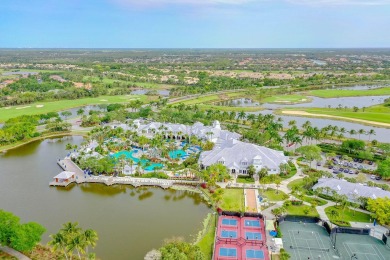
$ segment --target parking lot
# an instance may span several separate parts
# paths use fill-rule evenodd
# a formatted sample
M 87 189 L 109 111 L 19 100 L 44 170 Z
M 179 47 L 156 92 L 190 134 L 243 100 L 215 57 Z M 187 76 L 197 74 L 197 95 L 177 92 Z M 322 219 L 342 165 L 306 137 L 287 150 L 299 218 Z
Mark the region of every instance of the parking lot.
M 354 159 L 353 161 L 346 161 L 341 159 L 341 155 L 333 158 L 332 159 L 333 164 L 329 166 L 325 165 L 326 159 L 323 155 L 323 160 L 316 165 L 316 169 L 326 171 L 333 174 L 334 177 L 341 173 L 345 177 L 352 178 L 356 178 L 360 172 L 364 169 L 366 170 L 375 171 L 378 166 L 373 162 Z M 372 176 L 372 174 L 365 174 L 366 178 L 366 181 L 371 181 L 376 183 L 389 184 L 389 182 L 374 177 L 379 177 L 377 176 Z

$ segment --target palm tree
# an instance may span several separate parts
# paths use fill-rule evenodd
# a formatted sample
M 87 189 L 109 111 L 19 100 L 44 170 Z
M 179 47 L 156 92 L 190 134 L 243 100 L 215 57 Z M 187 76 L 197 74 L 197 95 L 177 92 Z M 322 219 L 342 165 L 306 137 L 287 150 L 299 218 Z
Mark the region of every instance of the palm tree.
M 357 130 L 352 129 L 349 131 L 348 132 L 351 138 L 354 134 L 355 136 L 357 132 L 355 131 Z
M 366 134 L 365 130 L 363 129 L 359 129 L 358 131 L 359 141 L 360 139 L 360 135 L 362 134 Z
M 376 133 L 374 129 L 370 129 L 370 132 L 369 130 L 367 134 L 369 135 L 369 141 L 371 137 L 371 135 L 376 135 Z
M 73 252 L 75 249 L 78 255 L 79 259 L 81 259 L 81 254 L 85 252 L 84 249 L 86 246 L 86 244 L 81 234 L 78 234 L 72 238 L 67 246 L 69 252 Z
M 88 230 L 85 230 L 83 235 L 86 243 L 86 250 L 88 254 L 88 248 L 90 245 L 93 249 L 96 245 L 96 241 L 97 243 L 98 237 L 97 232 L 91 229 L 86 229 Z
M 51 239 L 52 239 L 49 243 L 50 246 L 52 246 L 54 251 L 56 251 L 59 249 L 64 254 L 66 259 L 68 259 L 68 256 L 66 248 L 66 239 L 62 233 L 58 233 L 56 234 L 50 235 Z
M 338 211 L 334 209 L 332 209 L 329 213 L 329 214 L 332 219 L 336 219 L 339 215 Z M 332 226 L 332 221 L 331 224 Z

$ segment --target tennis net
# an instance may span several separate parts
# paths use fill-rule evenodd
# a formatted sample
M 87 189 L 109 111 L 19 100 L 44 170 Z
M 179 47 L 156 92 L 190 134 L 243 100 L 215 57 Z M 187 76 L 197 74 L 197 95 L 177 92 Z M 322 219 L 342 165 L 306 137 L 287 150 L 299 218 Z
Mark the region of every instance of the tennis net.
M 331 250 L 328 248 L 319 248 L 311 247 L 295 246 L 290 246 L 290 248 L 295 249 L 305 249 L 309 250 L 324 251 L 328 252 Z

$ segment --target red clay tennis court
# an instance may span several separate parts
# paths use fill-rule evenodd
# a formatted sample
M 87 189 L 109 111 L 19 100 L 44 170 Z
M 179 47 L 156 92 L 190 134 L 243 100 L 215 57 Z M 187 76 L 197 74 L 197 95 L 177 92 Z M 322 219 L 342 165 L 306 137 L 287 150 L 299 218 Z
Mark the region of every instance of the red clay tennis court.
M 214 249 L 214 255 L 213 259 L 218 260 L 246 260 L 269 260 L 269 256 L 266 244 L 265 230 L 263 218 L 257 217 L 242 217 L 221 215 L 218 220 L 217 232 L 216 235 Z

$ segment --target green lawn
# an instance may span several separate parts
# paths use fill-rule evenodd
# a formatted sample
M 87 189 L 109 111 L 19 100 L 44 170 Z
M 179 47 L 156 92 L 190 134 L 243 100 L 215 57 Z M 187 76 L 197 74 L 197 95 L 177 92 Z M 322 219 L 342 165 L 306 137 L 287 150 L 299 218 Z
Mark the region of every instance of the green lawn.
M 348 208 L 342 209 L 342 207 L 338 206 L 331 206 L 326 208 L 325 207 L 325 212 L 329 218 L 331 222 L 335 223 L 336 225 L 341 220 L 344 222 L 370 222 L 370 219 L 372 217 L 368 214 Z M 335 209 L 338 213 L 338 216 L 334 218 L 330 215 L 331 210 Z
M 238 176 L 237 179 L 237 183 L 245 183 L 254 184 L 255 182 L 253 178 L 249 176 Z
M 185 100 L 181 101 L 176 101 L 172 102 L 173 104 L 178 103 L 182 103 L 186 105 L 202 104 L 207 103 L 216 102 L 221 100 L 221 95 L 231 98 L 237 97 L 245 95 L 245 92 L 241 91 L 238 92 L 226 93 L 207 95 L 208 94 L 204 95 L 198 97 Z
M 211 222 L 209 226 L 210 227 L 207 232 L 204 236 L 197 244 L 200 248 L 203 253 L 206 257 L 206 259 L 212 259 L 213 248 L 215 235 L 217 217 L 216 215 L 212 215 L 210 220 Z
M 242 189 L 224 189 L 224 192 L 222 198 L 220 207 L 224 210 L 229 211 L 240 211 L 244 210 L 244 193 Z
M 309 92 L 309 95 L 311 95 L 324 98 L 347 97 L 358 96 L 373 96 L 386 95 L 390 95 L 390 87 L 385 87 L 383 88 L 374 89 L 368 90 L 331 90 L 327 89 L 321 90 L 314 90 Z
M 315 202 L 317 206 L 321 206 L 327 204 L 327 201 L 319 198 L 307 196 L 306 195 L 296 196 L 298 195 L 294 196 L 300 199 L 311 204 L 314 202 Z
M 358 119 L 377 122 L 390 124 L 390 108 L 383 105 L 377 105 L 370 107 L 366 108 L 364 112 L 360 108 L 358 112 L 354 112 L 350 109 L 344 110 L 346 109 L 326 108 L 294 108 L 293 110 L 303 111 L 314 114 L 321 114 L 335 116 L 348 118 L 353 119 Z
M 307 205 L 301 205 L 297 206 L 295 205 L 291 205 L 287 207 L 286 206 L 287 213 L 291 215 L 304 216 L 318 217 L 319 215 L 316 209 L 311 207 Z M 308 211 L 308 213 L 305 213 L 305 209 L 309 210 Z
M 310 101 L 310 98 L 307 97 L 302 95 L 274 95 L 276 96 L 267 97 L 262 100 L 265 103 L 277 103 L 281 104 L 286 103 L 301 103 Z
M 266 188 L 268 189 L 264 192 L 263 193 L 260 189 L 259 192 L 260 194 L 265 197 L 268 198 L 269 201 L 281 201 L 286 200 L 289 196 L 283 192 L 279 190 L 278 192 L 274 189 L 270 188 Z
M 291 183 L 288 183 L 287 187 L 291 190 L 293 190 L 294 185 L 296 187 L 303 187 L 304 183 L 303 178 L 302 179 L 298 179 L 290 182 Z
M 24 115 L 29 115 L 42 114 L 50 112 L 55 112 L 66 109 L 88 105 L 99 104 L 122 103 L 138 99 L 144 101 L 148 98 L 144 95 L 123 95 L 119 96 L 102 96 L 94 98 L 86 98 L 71 100 L 64 100 L 45 102 L 38 102 L 24 105 L 20 106 L 15 106 L 3 108 L 0 108 L 0 122 L 3 122 L 10 118 L 19 116 Z

